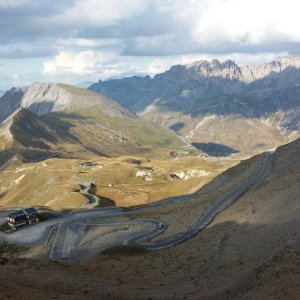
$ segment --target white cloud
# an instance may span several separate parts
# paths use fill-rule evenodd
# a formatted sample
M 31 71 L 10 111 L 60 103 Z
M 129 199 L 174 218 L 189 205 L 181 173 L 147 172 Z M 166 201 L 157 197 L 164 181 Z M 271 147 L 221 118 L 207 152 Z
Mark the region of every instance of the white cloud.
M 287 51 L 296 52 L 300 45 L 300 20 L 298 16 L 300 2 L 295 0 L 150 0 L 54 0 L 50 2 L 46 0 L 0 0 L 0 7 L 10 6 L 14 7 L 26 2 L 27 4 L 15 16 L 13 9 L 9 14 L 4 12 L 2 20 L 2 45 L 10 40 L 19 42 L 28 39 L 29 43 L 32 39 L 53 45 L 55 49 L 74 51 L 75 47 L 93 48 L 110 46 L 123 51 L 124 55 L 172 55 L 192 53 L 223 53 L 238 52 L 242 53 L 268 51 Z
M 166 31 L 162 31 L 154 36 L 140 34 L 126 44 L 124 52 L 129 55 L 172 55 L 190 53 L 203 53 L 220 54 L 237 52 L 241 53 L 276 52 L 298 52 L 300 47 L 300 19 L 298 15 L 300 8 L 300 2 L 292 0 L 181 0 L 154 0 L 156 12 L 162 18 L 168 19 L 168 23 L 173 25 Z
M 89 51 L 84 51 L 79 53 L 71 52 L 61 52 L 51 60 L 47 61 L 43 63 L 43 73 L 51 75 L 92 75 L 102 70 L 104 66 L 111 65 L 116 63 L 116 55 L 112 53 L 97 52 Z
M 217 58 L 222 61 L 231 58 L 239 64 L 262 63 L 271 60 L 280 55 L 294 54 L 300 52 L 300 19 L 298 15 L 300 10 L 300 1 L 290 0 L 121 0 L 0 0 L 1 17 L 0 22 L 1 31 L 0 60 L 4 60 L 3 74 L 19 73 L 25 77 L 37 79 L 44 76 L 53 80 L 64 77 L 73 80 L 75 76 L 106 78 L 124 73 L 128 74 L 138 72 L 154 75 L 165 71 L 175 64 L 187 64 L 196 60 Z M 42 75 L 37 67 L 33 70 L 32 65 L 40 65 L 41 57 L 48 57 L 59 51 L 56 56 L 44 62 Z M 12 70 L 12 62 L 18 58 L 18 66 Z M 24 59 L 28 59 L 29 66 L 25 66 Z M 153 61 L 148 63 L 151 56 Z M 19 64 L 22 58 L 23 65 Z
M 193 39 L 199 46 L 219 46 L 226 43 L 230 43 L 244 45 L 254 45 L 285 42 L 300 42 L 300 34 L 299 30 L 300 22 L 299 16 L 300 2 L 293 0 L 253 0 L 249 1 L 233 0 L 211 0 L 206 10 L 198 20 L 192 34 Z

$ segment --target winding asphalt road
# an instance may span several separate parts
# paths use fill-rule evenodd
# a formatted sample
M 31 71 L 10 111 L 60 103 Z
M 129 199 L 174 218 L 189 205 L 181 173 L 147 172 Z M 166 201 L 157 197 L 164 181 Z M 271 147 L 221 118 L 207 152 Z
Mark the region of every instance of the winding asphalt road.
M 269 173 L 274 151 L 269 151 L 266 156 L 257 175 L 241 185 L 215 200 L 214 203 L 205 210 L 200 217 L 189 229 L 184 232 L 176 234 L 167 240 L 162 242 L 154 243 L 144 241 L 150 239 L 161 233 L 164 229 L 159 228 L 160 221 L 154 220 L 114 221 L 93 222 L 87 221 L 95 218 L 106 218 L 118 216 L 128 216 L 147 211 L 155 207 L 168 204 L 191 201 L 191 195 L 170 198 L 146 205 L 146 206 L 130 211 L 122 211 L 116 208 L 96 210 L 68 214 L 58 220 L 52 220 L 33 226 L 28 227 L 9 235 L 0 234 L 0 238 L 9 241 L 16 242 L 17 239 L 20 243 L 20 233 L 25 229 L 27 236 L 39 232 L 36 236 L 38 242 L 45 241 L 49 234 L 51 226 L 57 226 L 57 232 L 53 242 L 49 257 L 51 259 L 67 259 L 71 250 L 73 249 L 73 241 L 76 236 L 76 226 L 71 225 L 84 226 L 88 225 L 99 226 L 110 226 L 127 225 L 147 223 L 151 224 L 150 228 L 146 230 L 144 229 L 128 236 L 122 240 L 122 244 L 128 244 L 141 245 L 151 250 L 160 250 L 169 248 L 183 242 L 199 233 L 209 225 L 217 214 L 224 210 L 231 205 L 244 193 L 250 188 L 267 177 Z M 192 199 L 197 201 L 197 198 Z
M 242 185 L 234 189 L 223 196 L 215 200 L 215 201 L 200 217 L 190 229 L 185 232 L 181 233 L 166 241 L 161 243 L 148 244 L 141 242 L 143 239 L 143 237 L 132 238 L 129 243 L 141 244 L 145 247 L 152 250 L 160 250 L 169 248 L 181 243 L 194 236 L 200 232 L 208 226 L 213 220 L 216 215 L 231 205 L 251 187 L 266 178 L 269 173 L 274 151 L 273 151 L 268 153 L 268 154 L 262 165 L 260 170 L 256 177 L 246 182 Z

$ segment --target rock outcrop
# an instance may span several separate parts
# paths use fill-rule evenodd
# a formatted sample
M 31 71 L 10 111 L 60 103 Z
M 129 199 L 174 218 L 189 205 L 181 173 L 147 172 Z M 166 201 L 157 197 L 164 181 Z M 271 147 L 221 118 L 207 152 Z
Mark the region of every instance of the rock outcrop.
M 269 63 L 256 65 L 247 65 L 240 68 L 242 76 L 241 79 L 245 82 L 249 83 L 259 79 L 261 79 L 273 73 L 279 73 L 287 69 L 288 68 L 300 68 L 300 56 L 291 56 L 289 57 L 280 57 L 277 59 Z
M 187 180 L 194 177 L 202 177 L 207 176 L 211 173 L 210 172 L 203 170 L 199 170 L 191 169 L 193 170 L 182 171 L 172 172 L 168 174 L 168 177 L 172 180 L 176 179 Z
M 136 173 L 136 177 L 139 177 L 145 180 L 146 181 L 152 181 L 152 172 L 154 171 L 150 170 L 138 170 Z

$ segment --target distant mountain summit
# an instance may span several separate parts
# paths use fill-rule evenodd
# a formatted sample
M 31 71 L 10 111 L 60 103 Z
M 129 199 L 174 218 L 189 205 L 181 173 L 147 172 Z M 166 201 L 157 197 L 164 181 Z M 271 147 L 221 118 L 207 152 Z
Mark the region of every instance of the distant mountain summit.
M 183 98 L 189 98 L 201 100 L 201 97 L 210 97 L 223 94 L 233 94 L 242 91 L 249 84 L 253 82 L 267 77 L 270 78 L 284 71 L 300 68 L 300 56 L 293 56 L 289 57 L 281 57 L 269 63 L 256 65 L 248 65 L 240 67 L 232 60 L 227 60 L 223 63 L 216 59 L 209 61 L 199 61 L 185 65 L 176 65 L 172 67 L 164 73 L 156 75 L 152 80 L 150 76 L 142 77 L 135 76 L 105 81 L 100 81 L 90 86 L 89 89 L 96 92 L 109 97 L 115 100 L 133 112 L 141 112 L 150 104 L 157 100 L 181 102 Z
M 233 61 L 229 60 L 222 62 L 214 58 L 211 62 L 205 60 L 192 63 L 184 66 L 190 73 L 200 77 L 219 77 L 228 79 L 233 80 L 238 80 L 247 83 L 253 82 L 253 81 L 264 78 L 272 73 L 277 73 L 281 72 L 290 67 L 296 68 L 300 68 L 300 56 L 291 56 L 289 57 L 280 57 L 273 61 L 268 63 L 263 64 L 251 65 L 247 65 L 240 67 Z
M 175 130 L 185 138 L 199 147 L 203 144 L 227 146 L 238 151 L 255 153 L 263 150 L 292 140 L 299 136 L 300 120 L 300 56 L 291 56 L 289 57 L 282 57 L 266 64 L 239 66 L 232 60 L 221 62 L 215 59 L 211 61 L 200 61 L 185 65 L 177 65 L 172 67 L 167 71 L 154 77 L 133 77 L 99 82 L 93 85 L 89 89 L 110 97 L 140 116 L 145 119 Z

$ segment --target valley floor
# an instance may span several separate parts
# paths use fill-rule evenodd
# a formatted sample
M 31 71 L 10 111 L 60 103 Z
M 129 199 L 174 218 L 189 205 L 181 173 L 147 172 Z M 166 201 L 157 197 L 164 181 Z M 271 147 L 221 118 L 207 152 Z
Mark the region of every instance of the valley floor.
M 23 163 L 15 157 L 9 165 L 5 165 L 0 175 L 0 207 L 36 206 L 54 210 L 75 209 L 86 209 L 104 206 L 110 206 L 127 207 L 144 204 L 179 195 L 192 193 L 209 182 L 216 176 L 239 162 L 239 158 L 211 160 L 196 156 L 170 158 L 167 150 L 164 154 L 154 157 L 123 156 L 116 158 L 109 158 L 93 156 L 89 156 L 83 159 L 50 158 L 39 162 L 29 163 Z M 87 196 L 92 182 L 95 186 L 91 192 L 94 196 Z

